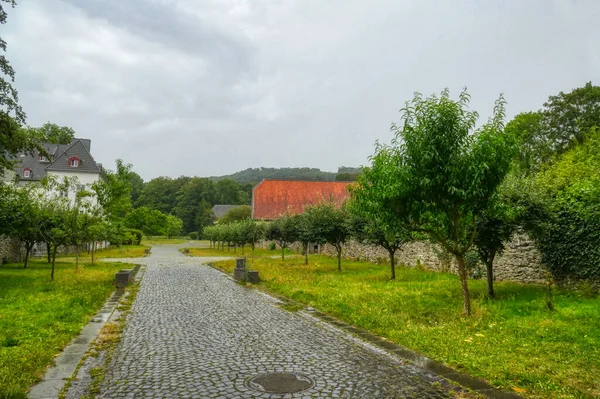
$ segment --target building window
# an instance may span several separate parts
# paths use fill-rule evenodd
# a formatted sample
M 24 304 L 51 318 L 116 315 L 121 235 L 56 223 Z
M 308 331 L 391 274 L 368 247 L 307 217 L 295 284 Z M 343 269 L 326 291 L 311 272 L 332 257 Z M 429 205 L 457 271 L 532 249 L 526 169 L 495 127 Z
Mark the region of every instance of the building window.
M 23 177 L 26 178 L 31 178 L 32 176 L 32 171 L 29 169 L 25 169 L 23 172 Z
M 79 165 L 79 159 L 71 159 L 70 164 L 71 167 L 78 167 Z

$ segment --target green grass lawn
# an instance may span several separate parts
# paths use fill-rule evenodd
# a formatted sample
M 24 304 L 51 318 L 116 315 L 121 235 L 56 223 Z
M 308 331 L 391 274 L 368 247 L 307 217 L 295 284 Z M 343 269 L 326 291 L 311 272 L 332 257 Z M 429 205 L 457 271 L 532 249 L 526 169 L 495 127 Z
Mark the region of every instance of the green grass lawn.
M 121 247 L 113 246 L 101 250 L 97 250 L 94 254 L 94 261 L 107 258 L 136 258 L 145 256 L 145 250 L 151 247 L 144 245 L 122 245 Z M 80 262 L 87 263 L 91 263 L 91 254 L 89 254 L 85 251 L 80 252 Z M 75 254 L 67 254 L 63 255 L 57 256 L 57 260 L 65 261 L 67 260 L 75 260 Z
M 227 247 L 223 250 L 215 248 L 184 248 L 183 250 L 188 249 L 191 256 L 220 257 L 225 257 L 229 256 L 234 257 L 240 257 L 244 256 L 250 259 L 253 256 L 257 258 L 268 257 L 281 257 L 281 250 L 275 250 L 255 248 L 254 254 L 249 246 L 245 246 L 243 251 L 241 247 L 227 249 Z M 299 256 L 289 249 L 285 249 L 285 256 L 297 257 Z
M 170 244 L 182 244 L 191 241 L 191 239 L 187 238 L 173 238 L 169 239 L 165 238 L 150 238 L 144 237 L 142 240 L 141 244 L 147 246 L 159 245 Z
M 324 256 L 310 256 L 310 265 L 303 266 L 303 259 L 293 258 L 284 262 L 277 259 L 264 258 L 249 259 L 250 267 L 260 271 L 261 288 L 277 293 L 335 316 L 351 324 L 367 329 L 455 368 L 485 379 L 494 386 L 507 390 L 514 390 L 529 398 L 583 398 L 600 397 L 600 299 L 586 297 L 571 291 L 558 292 L 555 296 L 555 312 L 545 308 L 545 286 L 505 283 L 496 283 L 498 299 L 492 301 L 486 297 L 485 281 L 470 281 L 473 299 L 473 317 L 462 317 L 462 298 L 457 275 L 430 272 L 412 268 L 397 268 L 397 281 L 389 281 L 389 266 L 344 260 L 342 273 L 336 271 L 336 259 Z M 235 265 L 233 260 L 217 262 L 215 266 L 231 274 Z
M 0 398 L 24 398 L 26 390 L 39 379 L 58 353 L 78 334 L 81 329 L 102 306 L 114 289 L 114 276 L 117 271 L 123 268 L 124 264 L 99 263 L 93 266 L 85 264 L 77 271 L 72 263 L 56 263 L 55 282 L 50 281 L 50 265 L 40 260 L 32 260 L 28 269 L 23 269 L 21 264 L 9 264 L 0 266 Z

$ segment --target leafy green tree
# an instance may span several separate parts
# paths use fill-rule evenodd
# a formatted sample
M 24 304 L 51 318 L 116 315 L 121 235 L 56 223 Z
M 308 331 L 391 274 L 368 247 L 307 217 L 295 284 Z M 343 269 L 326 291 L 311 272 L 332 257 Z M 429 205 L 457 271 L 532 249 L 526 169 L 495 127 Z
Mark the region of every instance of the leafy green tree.
M 387 172 L 387 165 L 374 161 L 372 167 L 363 169 L 357 180 L 357 184 L 353 185 L 349 188 L 351 195 L 351 200 L 348 207 L 350 214 L 350 224 L 353 236 L 359 241 L 379 246 L 387 250 L 389 255 L 391 272 L 391 279 L 395 279 L 395 254 L 404 244 L 412 240 L 413 236 L 406 224 L 405 219 L 400 218 L 385 206 L 385 193 L 390 184 Z
M 457 102 L 450 98 L 449 91 L 445 90 L 440 97 L 434 96 L 424 98 L 419 94 L 403 108 L 403 123 L 401 127 L 394 125 L 392 129 L 395 135 L 390 146 L 379 145 L 372 159 L 374 166 L 386 171 L 387 190 L 381 195 L 382 204 L 414 231 L 426 234 L 430 240 L 438 244 L 456 259 L 463 294 L 465 315 L 470 315 L 471 311 L 465 256 L 472 247 L 476 230 L 475 225 L 485 212 L 492 197 L 508 171 L 517 148 L 515 138 L 504 132 L 504 101 L 502 97 L 496 102 L 493 114 L 488 122 L 475 131 L 478 113 L 468 110 L 470 96 L 463 90 Z
M 171 215 L 166 215 L 166 223 L 164 228 L 165 234 L 169 238 L 180 235 L 183 229 L 183 221 L 175 216 Z
M 545 137 L 542 126 L 543 118 L 542 112 L 529 112 L 516 115 L 505 127 L 505 131 L 509 134 L 517 138 L 519 143 L 519 149 L 516 157 L 515 162 L 520 171 L 526 174 L 539 170 L 542 164 L 548 161 L 553 154 L 552 146 Z
M 240 184 L 235 181 L 231 179 L 224 179 L 216 182 L 215 185 L 215 196 L 216 196 L 214 204 L 225 204 L 234 205 L 241 204 L 239 205 L 248 204 L 250 199 L 247 193 Z
M 206 211 L 213 207 L 210 204 L 214 202 L 215 195 L 214 184 L 210 179 L 194 177 L 188 180 L 179 190 L 176 197 L 177 201 L 173 213 L 182 220 L 184 224 L 183 228 L 187 232 L 200 230 L 204 225 L 204 223 L 211 223 L 210 215 Z
M 282 261 L 285 260 L 285 250 L 291 244 L 297 240 L 297 230 L 295 225 L 293 216 L 286 213 L 279 218 L 269 223 L 265 235 L 266 239 L 274 241 L 280 246 L 282 253 Z
M 131 198 L 132 204 L 136 204 L 145 186 L 145 183 L 142 177 L 137 173 L 131 170 L 128 176 L 129 182 L 130 187 L 131 185 Z
M 240 226 L 240 234 L 244 243 L 245 244 L 249 244 L 252 250 L 253 255 L 254 254 L 256 243 L 264 239 L 266 231 L 266 225 L 262 222 L 258 222 L 251 219 L 247 219 L 236 223 Z
M 146 183 L 138 200 L 135 206 L 138 207 L 144 206 L 150 209 L 154 209 L 166 214 L 172 214 L 177 204 L 177 199 L 180 188 L 184 186 L 191 178 L 182 176 L 176 179 L 174 179 L 167 177 L 161 177 L 155 178 Z
M 241 206 L 233 208 L 226 212 L 222 217 L 218 219 L 218 224 L 226 224 L 239 221 L 245 220 L 251 218 L 252 211 L 250 206 L 246 205 L 241 205 Z
M 557 153 L 562 154 L 574 145 L 583 143 L 588 132 L 595 127 L 600 127 L 600 86 L 595 86 L 589 81 L 585 86 L 575 89 L 568 93 L 561 92 L 554 96 L 550 96 L 548 100 L 544 105 L 544 129 L 547 136 L 552 143 Z
M 341 271 L 341 261 L 343 245 L 351 235 L 348 213 L 344 207 L 337 209 L 333 202 L 323 202 L 323 203 L 308 207 L 305 211 L 309 218 L 312 231 L 318 242 L 325 242 L 331 245 L 337 250 L 338 270 Z
M 116 159 L 116 171 L 105 170 L 100 180 L 93 185 L 93 189 L 96 195 L 98 202 L 102 207 L 106 216 L 113 222 L 120 222 L 132 208 L 131 194 L 132 190 L 130 179 L 132 173 L 132 165 L 123 163 L 122 159 Z
M 27 131 L 27 133 L 35 137 L 38 137 L 41 142 L 56 144 L 70 144 L 75 136 L 75 131 L 71 127 L 65 126 L 60 126 L 54 123 L 46 122 L 43 126 L 39 127 L 31 127 L 25 128 Z
M 305 212 L 305 213 L 293 215 L 293 224 L 296 229 L 296 236 L 298 241 L 302 244 L 303 250 L 305 257 L 305 265 L 308 265 L 309 245 L 312 243 L 322 244 L 321 237 L 318 236 L 313 228 L 313 224 L 317 225 L 317 222 L 313 220 L 314 213 L 309 213 Z
M 504 195 L 499 191 L 490 201 L 487 209 L 477 220 L 474 226 L 475 232 L 474 245 L 480 259 L 486 267 L 488 296 L 495 297 L 494 284 L 494 269 L 493 267 L 496 256 L 502 254 L 505 248 L 506 243 L 508 243 L 518 228 L 518 222 L 521 210 L 517 205 L 512 202 L 508 195 Z
M 130 212 L 125 218 L 125 227 L 141 230 L 145 234 L 150 236 L 163 235 L 167 235 L 166 228 L 168 215 L 156 210 L 145 207 L 139 207 Z

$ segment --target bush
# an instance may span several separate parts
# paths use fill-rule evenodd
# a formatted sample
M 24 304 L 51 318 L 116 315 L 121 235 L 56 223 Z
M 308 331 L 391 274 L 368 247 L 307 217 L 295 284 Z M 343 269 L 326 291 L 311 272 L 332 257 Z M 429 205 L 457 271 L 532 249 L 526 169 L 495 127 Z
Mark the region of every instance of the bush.
M 269 250 L 273 251 L 276 250 L 276 246 L 275 242 L 271 242 L 269 245 Z
M 192 240 L 197 240 L 199 235 L 198 232 L 191 232 L 189 235 Z
M 128 245 L 140 245 L 143 235 L 142 231 L 137 229 L 124 229 L 123 232 L 123 244 Z

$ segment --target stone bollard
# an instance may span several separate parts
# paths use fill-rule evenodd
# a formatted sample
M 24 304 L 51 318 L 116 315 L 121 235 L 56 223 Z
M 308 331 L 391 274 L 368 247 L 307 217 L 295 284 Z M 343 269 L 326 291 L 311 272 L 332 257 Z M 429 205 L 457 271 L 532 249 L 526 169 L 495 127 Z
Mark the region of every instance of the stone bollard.
M 247 281 L 252 283 L 256 283 L 260 281 L 258 271 L 254 270 L 250 270 L 246 269 L 246 258 L 236 258 L 236 267 L 234 270 L 234 278 L 241 281 Z
M 115 280 L 115 284 L 118 288 L 122 288 L 126 287 L 133 278 L 134 274 L 132 269 L 123 269 L 116 273 Z

